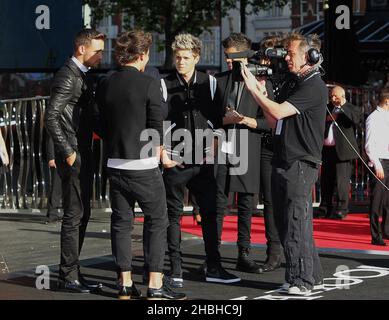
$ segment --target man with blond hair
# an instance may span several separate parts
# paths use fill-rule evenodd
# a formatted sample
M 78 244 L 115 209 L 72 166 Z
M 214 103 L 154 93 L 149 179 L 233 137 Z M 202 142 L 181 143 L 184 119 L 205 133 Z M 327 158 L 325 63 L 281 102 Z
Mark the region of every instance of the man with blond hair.
M 205 160 L 210 158 L 213 146 L 203 147 L 204 140 L 214 140 L 212 131 L 222 126 L 222 118 L 218 105 L 214 99 L 215 95 L 216 81 L 213 77 L 198 71 L 195 68 L 200 59 L 202 43 L 199 39 L 189 34 L 181 34 L 176 36 L 172 45 L 176 70 L 163 79 L 166 86 L 164 96 L 167 102 L 169 111 L 167 119 L 171 124 L 164 134 L 173 137 L 172 142 L 165 139 L 165 150 L 163 150 L 164 181 L 166 190 L 169 223 L 167 239 L 171 266 L 171 276 L 170 280 L 173 287 L 183 287 L 182 262 L 180 248 L 181 241 L 180 218 L 183 212 L 184 188 L 187 187 L 197 200 L 202 217 L 201 225 L 203 234 L 207 262 L 206 281 L 210 282 L 229 283 L 240 281 L 241 279 L 229 273 L 221 266 L 217 232 L 216 215 L 216 182 L 214 176 L 214 166 Z M 211 136 L 198 138 L 194 131 L 206 129 Z M 175 136 L 183 137 L 189 134 L 192 138 L 174 141 Z

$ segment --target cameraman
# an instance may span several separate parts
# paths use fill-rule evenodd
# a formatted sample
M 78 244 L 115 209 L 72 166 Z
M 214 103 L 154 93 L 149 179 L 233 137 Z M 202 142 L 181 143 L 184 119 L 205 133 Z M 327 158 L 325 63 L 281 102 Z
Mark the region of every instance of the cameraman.
M 318 43 L 318 39 L 309 39 L 297 33 L 293 33 L 286 38 L 287 54 L 285 58 L 288 64 L 289 71 L 296 76 L 295 81 L 284 88 L 288 91 L 282 93 L 282 104 L 272 101 L 266 97 L 266 89 L 263 82 L 258 82 L 254 76 L 244 67 L 242 73 L 246 86 L 264 112 L 270 126 L 275 129 L 274 144 L 274 156 L 272 162 L 272 192 L 275 222 L 283 245 L 286 262 L 286 284 L 282 287 L 288 290 L 288 294 L 299 295 L 306 295 L 310 293 L 315 283 L 321 282 L 322 278 L 321 264 L 316 250 L 313 238 L 312 211 L 312 199 L 311 195 L 312 187 L 316 180 L 321 162 L 321 151 L 323 143 L 326 108 L 328 94 L 326 86 L 322 80 L 318 68 L 322 60 L 317 48 L 312 48 Z

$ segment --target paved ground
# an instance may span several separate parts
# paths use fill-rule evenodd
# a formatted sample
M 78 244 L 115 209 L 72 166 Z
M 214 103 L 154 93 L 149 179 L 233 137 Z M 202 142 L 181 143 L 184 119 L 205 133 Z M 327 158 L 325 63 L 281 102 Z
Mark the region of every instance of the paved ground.
M 28 214 L 14 213 L 0 215 L 0 300 L 116 300 L 116 294 L 114 265 L 112 260 L 109 233 L 110 213 L 101 211 L 94 213 L 89 225 L 85 243 L 81 258 L 82 271 L 89 279 L 101 281 L 104 285 L 103 293 L 96 295 L 87 295 L 58 292 L 55 288 L 58 272 L 60 223 L 49 225 L 43 224 L 44 216 L 38 213 Z M 389 255 L 369 255 L 361 252 L 328 250 L 320 250 L 321 261 L 323 265 L 325 281 L 323 287 L 317 287 L 307 299 L 318 300 L 374 300 L 389 299 Z M 284 279 L 284 267 L 272 273 L 256 275 L 234 271 L 237 251 L 234 243 L 224 243 L 221 247 L 224 267 L 242 277 L 242 281 L 236 284 L 228 285 L 204 283 L 202 276 L 196 271 L 204 258 L 203 244 L 199 238 L 183 234 L 183 249 L 185 290 L 191 300 L 227 300 L 231 299 L 254 300 L 276 300 L 291 299 L 278 291 Z M 136 223 L 134 227 L 134 281 L 144 294 L 146 289 L 141 282 L 143 260 L 141 238 L 142 224 Z M 39 290 L 35 287 L 46 283 L 36 273 L 36 268 L 42 265 L 48 266 L 50 274 L 49 290 Z M 265 247 L 260 245 L 254 248 L 252 253 L 258 262 L 263 262 L 265 258 Z

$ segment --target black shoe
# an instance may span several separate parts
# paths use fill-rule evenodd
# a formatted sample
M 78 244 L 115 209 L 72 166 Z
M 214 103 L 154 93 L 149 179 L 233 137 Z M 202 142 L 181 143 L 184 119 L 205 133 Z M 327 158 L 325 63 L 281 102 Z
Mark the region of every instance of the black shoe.
M 233 283 L 241 281 L 242 280 L 238 277 L 228 272 L 223 268 L 220 265 L 219 267 L 210 269 L 211 268 L 207 268 L 206 276 L 206 280 L 207 282 L 226 283 Z
M 279 261 L 274 263 L 270 262 L 267 262 L 261 266 L 262 273 L 263 272 L 270 272 L 275 270 L 281 267 L 281 261 Z
M 236 267 L 237 270 L 250 273 L 262 273 L 261 267 L 251 259 L 250 260 L 249 253 L 249 249 L 247 248 L 239 248 L 239 253 L 237 262 Z
M 187 298 L 186 294 L 182 293 L 175 292 L 165 283 L 163 283 L 162 287 L 158 289 L 152 288 L 148 288 L 147 293 L 147 299 L 150 300 L 186 300 Z
M 181 277 L 169 276 L 164 276 L 164 282 L 166 282 L 170 287 L 175 288 L 183 288 L 183 279 L 181 275 Z
M 373 239 L 371 243 L 371 244 L 379 246 L 387 246 L 387 245 L 384 241 L 383 239 Z
M 82 285 L 78 280 L 73 280 L 75 281 L 58 281 L 58 283 L 57 287 L 59 291 L 63 291 L 77 293 L 90 293 L 91 291 L 90 289 Z
M 131 287 L 123 286 L 119 286 L 119 290 L 118 297 L 120 300 L 141 299 L 142 295 L 141 291 L 136 288 L 134 283 Z
M 85 277 L 81 274 L 78 275 L 79 281 L 84 287 L 85 287 L 91 290 L 92 291 L 101 290 L 103 286 L 102 283 L 97 282 L 93 281 L 90 281 L 84 278 Z
M 205 260 L 197 269 L 197 273 L 203 276 L 207 275 L 206 274 L 207 268 L 207 264 Z
M 337 211 L 333 213 L 330 217 L 330 219 L 341 220 L 342 220 L 347 217 L 347 212 L 343 211 Z

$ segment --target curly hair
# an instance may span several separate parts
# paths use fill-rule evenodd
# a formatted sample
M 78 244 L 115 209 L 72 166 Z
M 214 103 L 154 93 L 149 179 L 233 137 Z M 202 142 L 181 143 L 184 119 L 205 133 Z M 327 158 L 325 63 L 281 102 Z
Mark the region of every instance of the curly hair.
M 123 65 L 134 62 L 139 59 L 140 56 L 145 53 L 150 49 L 152 42 L 152 35 L 143 31 L 139 30 L 135 30 L 122 33 L 116 40 L 115 49 L 115 56 L 116 60 L 119 65 Z
M 202 43 L 200 39 L 190 34 L 179 34 L 175 36 L 175 40 L 172 44 L 172 48 L 174 52 L 178 50 L 191 50 L 194 55 L 199 56 L 200 56 L 201 53 Z

